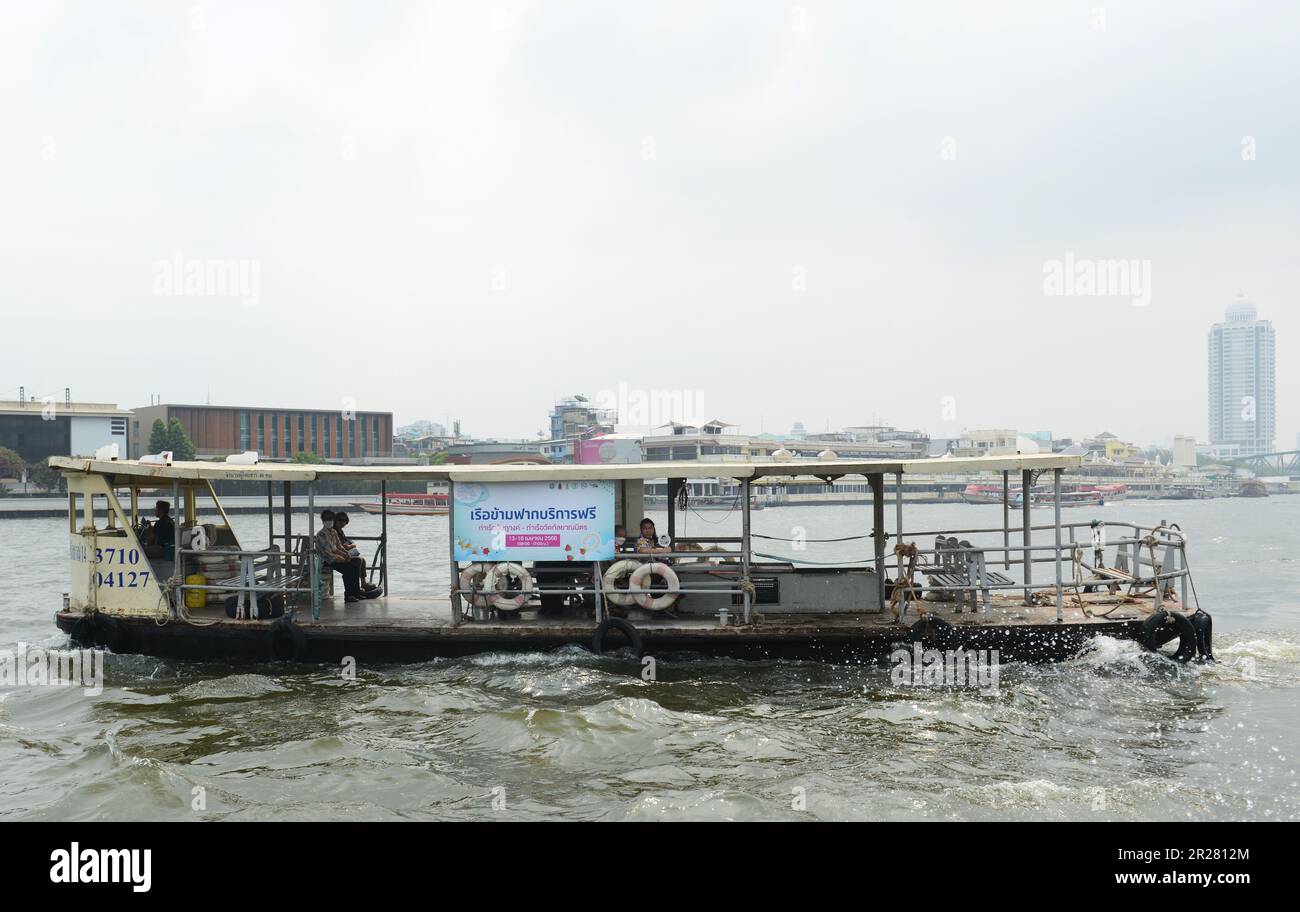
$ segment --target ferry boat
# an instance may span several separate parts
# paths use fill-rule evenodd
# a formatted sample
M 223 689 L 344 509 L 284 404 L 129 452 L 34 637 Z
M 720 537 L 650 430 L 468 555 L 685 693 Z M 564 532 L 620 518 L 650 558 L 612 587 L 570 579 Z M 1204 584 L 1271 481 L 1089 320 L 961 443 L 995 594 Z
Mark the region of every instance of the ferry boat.
M 1071 657 L 1098 636 L 1134 639 L 1179 661 L 1211 657 L 1211 619 L 1190 593 L 1186 540 L 1176 525 L 1062 520 L 1062 475 L 1080 464 L 1076 456 L 1040 455 L 946 459 L 944 473 L 1019 473 L 1024 490 L 1032 490 L 1040 472 L 1051 472 L 1056 508 L 1052 524 L 1036 524 L 1023 504 L 1016 525 L 1006 499 L 1001 527 L 959 530 L 908 529 L 901 497 L 883 494 L 886 474 L 900 493 L 904 476 L 933 472 L 934 462 L 832 460 L 605 465 L 357 466 L 142 461 L 56 457 L 49 462 L 67 480 L 70 585 L 54 621 L 76 644 L 151 656 L 250 662 L 399 662 L 486 652 L 550 650 L 579 642 L 598 652 L 620 649 L 635 655 L 711 654 L 747 658 L 800 657 L 842 662 L 876 662 L 898 649 L 997 650 L 1001 661 L 1049 661 Z M 749 505 L 764 487 L 864 477 L 875 496 L 864 513 L 860 558 L 833 564 L 808 559 L 805 545 L 820 541 L 814 529 L 802 541 L 755 531 Z M 445 552 L 403 555 L 408 562 L 446 561 L 450 590 L 391 595 L 387 484 L 400 481 L 443 482 L 450 498 Z M 344 599 L 340 579 L 314 552 L 318 482 L 376 480 L 381 486 L 379 534 L 352 537 L 372 589 L 357 601 Z M 689 478 L 733 478 L 740 487 L 740 535 L 680 536 L 675 495 Z M 213 487 L 220 481 L 264 482 L 268 495 L 267 540 L 258 543 L 236 534 Z M 639 528 L 646 481 L 667 479 L 668 516 L 654 553 L 629 553 L 616 527 Z M 160 493 L 172 504 L 175 541 L 147 546 L 140 502 Z M 840 528 L 825 540 L 849 547 Z
M 368 501 L 354 502 L 350 505 L 370 514 L 413 515 L 446 515 L 449 511 L 448 495 L 444 493 L 391 493 L 386 495 L 383 501 Z

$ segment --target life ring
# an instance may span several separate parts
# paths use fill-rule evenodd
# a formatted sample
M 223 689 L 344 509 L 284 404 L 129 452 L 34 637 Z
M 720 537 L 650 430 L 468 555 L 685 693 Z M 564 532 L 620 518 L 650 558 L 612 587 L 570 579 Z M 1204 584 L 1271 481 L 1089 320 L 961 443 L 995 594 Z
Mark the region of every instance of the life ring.
M 1179 641 L 1178 650 L 1171 656 L 1167 656 L 1181 663 L 1186 663 L 1196 655 L 1198 642 L 1196 631 L 1191 620 L 1184 614 L 1162 609 L 1153 613 L 1143 622 L 1140 634 L 1140 643 L 1149 651 L 1156 651 L 1177 637 Z
M 639 631 L 629 622 L 621 618 L 613 617 L 606 617 L 597 628 L 592 639 L 592 651 L 598 654 L 605 654 L 605 639 L 610 630 L 617 630 L 625 636 L 628 642 L 627 648 L 639 659 L 643 656 L 643 644 Z
M 495 564 L 488 572 L 484 581 L 484 590 L 488 592 L 488 599 L 491 605 L 499 610 L 510 611 L 518 611 L 526 605 L 532 596 L 533 578 L 523 566 L 516 563 L 504 562 Z M 499 584 L 502 576 L 513 576 L 520 584 L 520 590 L 502 589 Z
M 620 579 L 631 574 L 643 565 L 642 561 L 627 559 L 615 562 L 608 568 L 603 578 L 603 586 L 606 598 L 614 605 L 627 606 L 634 603 L 636 597 L 625 593 L 618 589 L 617 584 Z
M 302 661 L 307 649 L 305 633 L 286 616 L 281 615 L 269 626 L 269 637 L 270 653 L 273 660 L 295 662 Z
M 676 602 L 679 597 L 680 582 L 675 572 L 668 564 L 661 562 L 654 562 L 641 565 L 632 574 L 629 580 L 629 589 L 647 589 L 650 576 L 657 576 L 663 579 L 667 585 L 667 590 L 664 595 L 656 596 L 645 594 L 633 596 L 634 601 L 646 610 L 655 611 L 666 609 Z
M 474 563 L 459 573 L 459 590 L 465 597 L 470 599 L 472 605 L 485 608 L 489 603 L 490 596 L 483 593 L 486 587 L 484 583 L 485 577 L 491 572 L 492 566 L 486 563 Z M 475 593 L 472 598 L 467 595 L 472 589 Z
M 955 648 L 958 644 L 960 638 L 956 629 L 948 622 L 940 618 L 927 614 L 913 623 L 909 629 L 908 638 L 909 642 L 922 644 L 926 648 L 945 650 Z

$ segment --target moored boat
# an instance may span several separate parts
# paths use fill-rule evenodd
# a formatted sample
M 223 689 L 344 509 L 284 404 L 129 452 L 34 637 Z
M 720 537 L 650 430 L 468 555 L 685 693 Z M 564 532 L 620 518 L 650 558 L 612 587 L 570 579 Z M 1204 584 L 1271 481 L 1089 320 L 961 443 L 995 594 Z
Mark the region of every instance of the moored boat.
M 369 514 L 410 515 L 446 515 L 449 510 L 448 496 L 444 493 L 387 493 L 382 500 L 354 502 L 351 505 Z

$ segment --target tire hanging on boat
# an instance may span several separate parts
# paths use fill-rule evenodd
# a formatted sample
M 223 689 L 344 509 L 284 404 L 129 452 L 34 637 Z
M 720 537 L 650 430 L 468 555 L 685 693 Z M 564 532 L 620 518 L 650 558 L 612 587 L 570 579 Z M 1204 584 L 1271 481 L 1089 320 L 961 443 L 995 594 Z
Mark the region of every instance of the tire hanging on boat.
M 624 619 L 613 617 L 607 617 L 597 627 L 592 640 L 592 651 L 599 655 L 605 654 L 605 639 L 610 630 L 617 630 L 625 636 L 628 642 L 627 648 L 639 659 L 643 656 L 643 643 L 640 633 L 631 623 Z
M 955 628 L 945 620 L 927 614 L 913 623 L 909 629 L 908 638 L 909 642 L 922 644 L 925 648 L 944 649 L 954 648 L 958 644 L 959 636 Z
M 1185 614 L 1160 609 L 1148 617 L 1142 624 L 1140 635 L 1140 643 L 1148 650 L 1155 652 L 1175 638 L 1179 639 L 1179 649 L 1171 656 L 1176 662 L 1187 663 L 1197 654 L 1198 640 L 1196 631 L 1191 620 Z
M 127 634 L 116 618 L 99 611 L 93 611 L 80 617 L 74 624 L 70 634 L 74 645 L 84 648 L 103 648 L 115 654 L 124 654 Z
M 305 633 L 286 616 L 282 615 L 272 622 L 269 628 L 270 653 L 273 660 L 295 662 L 303 661 L 307 647 Z
M 1215 661 L 1212 650 L 1212 618 L 1206 611 L 1199 609 L 1189 618 L 1196 633 L 1197 652 L 1202 659 L 1211 662 Z

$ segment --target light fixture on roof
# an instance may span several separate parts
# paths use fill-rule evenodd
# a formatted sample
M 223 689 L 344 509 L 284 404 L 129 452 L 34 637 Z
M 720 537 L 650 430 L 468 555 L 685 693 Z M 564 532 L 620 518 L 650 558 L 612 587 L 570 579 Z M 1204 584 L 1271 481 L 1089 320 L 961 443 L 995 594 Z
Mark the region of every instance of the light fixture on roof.
M 819 459 L 830 460 L 838 459 L 838 455 L 831 449 L 825 449 L 817 454 Z
M 246 451 L 240 454 L 231 454 L 226 457 L 225 463 L 235 465 L 256 465 L 259 461 L 259 455 L 257 451 Z
M 170 466 L 173 461 L 173 451 L 164 451 L 158 454 L 145 454 L 140 457 L 139 463 L 143 465 L 153 465 Z

